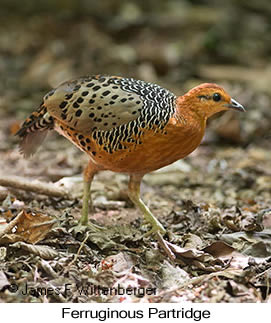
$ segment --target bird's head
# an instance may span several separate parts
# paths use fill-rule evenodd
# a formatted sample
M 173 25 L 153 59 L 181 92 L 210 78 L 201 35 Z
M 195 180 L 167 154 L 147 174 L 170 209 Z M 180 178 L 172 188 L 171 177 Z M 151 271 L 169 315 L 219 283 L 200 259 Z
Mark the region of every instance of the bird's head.
M 186 106 L 192 111 L 205 119 L 209 117 L 218 112 L 228 110 L 234 110 L 242 112 L 246 112 L 243 106 L 233 99 L 230 96 L 223 88 L 213 83 L 204 83 L 192 89 L 179 99 L 179 107 Z

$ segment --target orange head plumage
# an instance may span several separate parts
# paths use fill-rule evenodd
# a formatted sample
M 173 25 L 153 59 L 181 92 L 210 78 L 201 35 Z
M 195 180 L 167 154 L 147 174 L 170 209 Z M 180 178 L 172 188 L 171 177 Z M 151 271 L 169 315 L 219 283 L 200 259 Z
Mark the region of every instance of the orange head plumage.
M 177 98 L 177 110 L 189 109 L 193 113 L 194 113 L 205 120 L 214 114 L 221 111 L 233 109 L 242 112 L 246 111 L 243 106 L 233 99 L 230 96 L 224 89 L 216 84 L 212 83 L 204 83 L 200 85 L 193 88 L 184 95 Z

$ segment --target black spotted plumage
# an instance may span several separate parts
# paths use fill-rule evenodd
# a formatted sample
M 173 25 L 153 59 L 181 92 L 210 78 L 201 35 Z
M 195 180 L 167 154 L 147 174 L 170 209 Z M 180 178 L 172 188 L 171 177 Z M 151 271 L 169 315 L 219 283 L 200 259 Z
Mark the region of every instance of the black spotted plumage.
M 139 142 L 144 129 L 153 129 L 155 126 L 156 131 L 161 131 L 175 111 L 175 95 L 163 88 L 155 84 L 129 78 L 124 78 L 112 76 L 89 76 L 62 83 L 56 88 L 49 92 L 44 98 L 44 104 L 47 114 L 54 119 L 72 129 L 85 135 L 90 135 L 97 140 L 98 144 L 104 146 L 106 151 L 111 152 L 120 149 L 124 149 L 125 145 L 119 145 L 120 142 L 136 143 Z M 45 122 L 43 126 L 49 128 Z M 49 127 L 53 129 L 53 124 Z M 59 127 L 55 128 L 58 132 Z M 68 139 L 72 140 L 71 135 Z M 45 117 L 41 116 L 41 120 Z

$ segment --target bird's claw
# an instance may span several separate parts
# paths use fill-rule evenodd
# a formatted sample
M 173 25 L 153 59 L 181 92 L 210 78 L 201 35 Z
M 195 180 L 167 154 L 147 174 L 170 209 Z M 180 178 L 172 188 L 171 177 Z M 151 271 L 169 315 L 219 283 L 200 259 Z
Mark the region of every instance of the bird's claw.
M 144 236 L 145 237 L 149 237 L 150 235 L 159 233 L 163 236 L 166 232 L 165 228 L 163 227 L 161 223 L 157 221 L 158 222 L 152 223 L 152 229 L 147 232 Z
M 86 223 L 88 224 L 81 223 L 79 220 L 78 224 L 70 229 L 70 232 L 79 233 L 83 233 L 87 231 L 99 232 L 104 231 L 105 231 L 105 228 L 102 227 L 92 223 Z

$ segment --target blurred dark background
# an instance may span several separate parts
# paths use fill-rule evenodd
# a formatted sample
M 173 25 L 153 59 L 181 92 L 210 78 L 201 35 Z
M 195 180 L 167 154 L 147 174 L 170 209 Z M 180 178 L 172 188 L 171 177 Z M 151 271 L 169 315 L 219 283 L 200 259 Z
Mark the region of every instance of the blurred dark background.
M 191 87 L 205 81 L 218 83 L 224 86 L 233 97 L 246 106 L 248 112 L 242 116 L 235 114 L 224 116 L 211 125 L 217 139 L 245 145 L 254 142 L 269 145 L 270 140 L 271 114 L 270 98 L 271 94 L 271 44 L 270 40 L 271 26 L 271 0 L 232 0 L 228 1 L 202 0 L 105 0 L 101 1 L 87 0 L 1 0 L 0 25 L 0 118 L 12 117 L 21 120 L 40 103 L 41 97 L 51 88 L 68 79 L 87 74 L 113 74 L 132 77 L 158 83 L 178 94 L 182 94 Z

